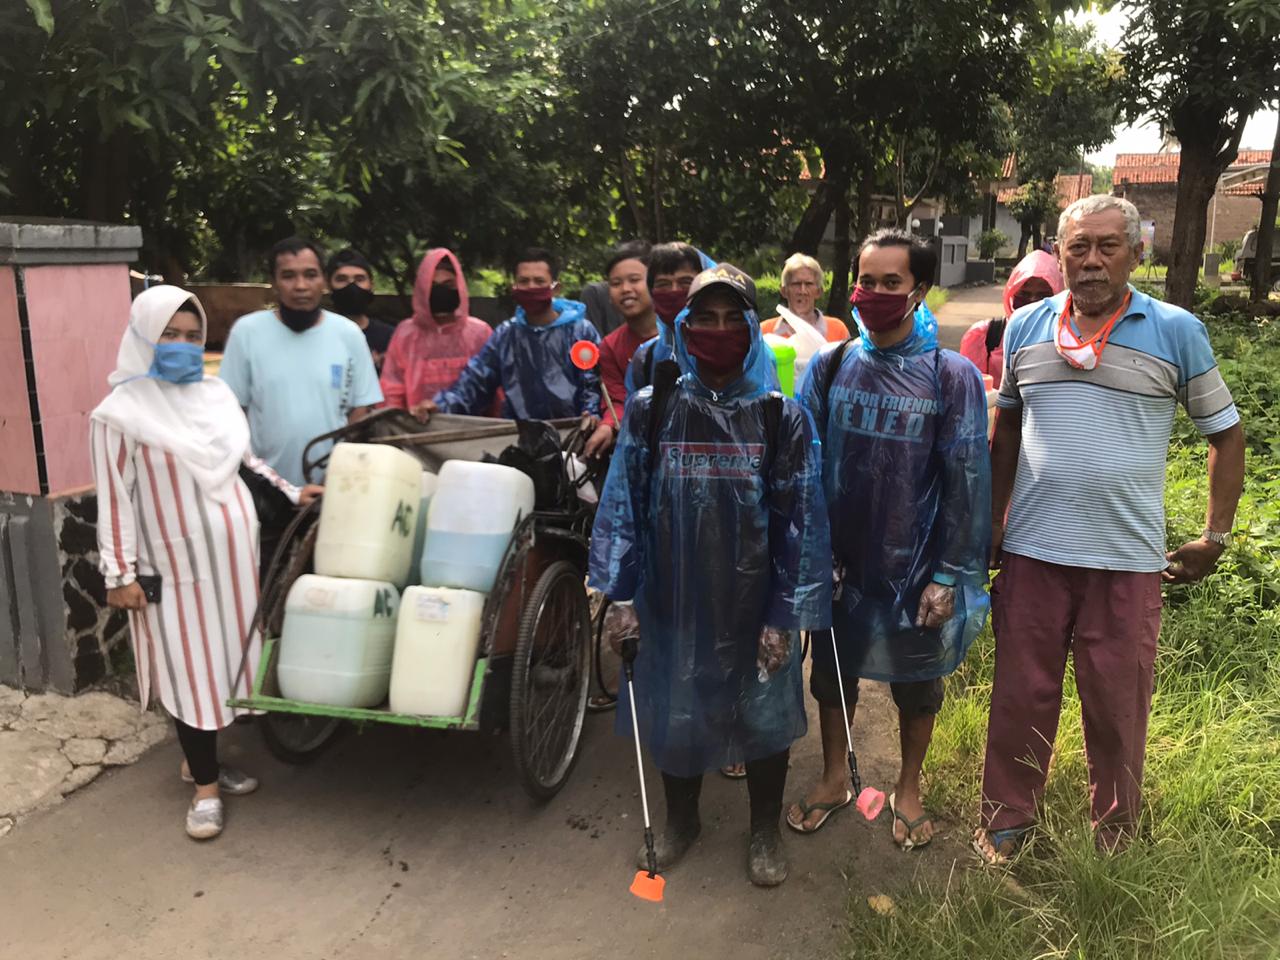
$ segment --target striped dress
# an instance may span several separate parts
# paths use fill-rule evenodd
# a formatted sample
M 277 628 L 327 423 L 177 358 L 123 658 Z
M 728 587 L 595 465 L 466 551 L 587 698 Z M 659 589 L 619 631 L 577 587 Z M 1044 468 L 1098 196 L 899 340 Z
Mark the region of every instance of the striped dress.
M 100 567 L 109 589 L 132 583 L 135 573 L 162 577 L 161 602 L 129 614 L 141 702 L 144 710 L 154 696 L 177 720 L 197 729 L 216 730 L 228 726 L 239 712 L 225 705 L 230 697 L 248 695 L 260 656 L 260 638 L 250 631 L 258 596 L 258 520 L 249 489 L 237 478 L 232 496 L 223 504 L 205 494 L 174 454 L 139 442 L 98 421 L 91 422 L 91 453 L 97 488 Z M 300 492 L 250 453 L 244 464 L 273 483 L 296 503 Z

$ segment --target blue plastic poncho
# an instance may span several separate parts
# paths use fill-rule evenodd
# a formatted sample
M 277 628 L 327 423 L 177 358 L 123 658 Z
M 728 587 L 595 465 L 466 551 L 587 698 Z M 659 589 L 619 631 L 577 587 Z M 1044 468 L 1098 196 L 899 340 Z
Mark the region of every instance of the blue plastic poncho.
M 913 335 L 891 348 L 877 349 L 867 334 L 849 344 L 833 380 L 827 372 L 838 345 L 825 348 L 810 364 L 800 398 L 816 421 L 824 448 L 824 484 L 830 516 L 837 575 L 843 575 L 832 615 L 844 673 L 882 681 L 917 681 L 945 676 L 956 669 L 985 621 L 990 602 L 985 591 L 991 523 L 985 389 L 975 366 L 957 353 L 937 347 L 937 322 L 925 306 L 917 310 Z M 956 588 L 955 615 L 938 630 L 914 627 L 922 589 L 933 579 Z M 814 643 L 815 661 L 830 667 L 830 641 Z M 823 395 L 822 384 L 831 382 L 830 397 Z
M 498 327 L 482 349 L 470 361 L 451 388 L 441 391 L 434 399 L 444 413 L 484 415 L 490 411 L 498 387 L 504 391 L 503 416 L 513 419 L 543 419 L 571 418 L 586 414 L 598 416 L 601 410 L 600 382 L 597 370 L 581 371 L 570 361 L 571 346 L 580 339 L 600 343 L 598 330 L 586 319 L 585 306 L 580 302 L 558 298 L 552 302 L 560 317 L 546 326 L 529 325 L 522 308 L 517 308 L 515 316 Z
M 753 342 L 742 377 L 717 394 L 703 385 L 678 333 L 675 353 L 685 373 L 671 396 L 651 464 L 647 438 L 654 390 L 649 386 L 630 398 L 596 518 L 591 547 L 590 583 L 614 600 L 634 600 L 642 633 L 635 668 L 636 706 L 641 735 L 660 770 L 690 777 L 721 766 L 771 756 L 806 732 L 799 645 L 793 636 L 790 656 L 778 671 L 761 683 L 756 662 L 761 629 L 767 625 L 792 631 L 828 626 L 831 609 L 830 543 L 816 434 L 811 419 L 797 403 L 786 398 L 775 438 L 767 437 L 764 401 L 768 393 L 754 360 L 765 350 L 755 313 L 749 314 Z M 625 688 L 617 716 L 618 733 L 630 736 L 630 714 Z
M 688 371 L 674 349 L 675 336 L 672 328 L 659 320 L 657 335 L 639 346 L 628 366 L 625 379 L 628 396 L 650 384 L 647 374 L 665 360 L 674 359 L 680 364 L 682 373 Z M 749 356 L 747 362 L 750 377 L 768 390 L 777 391 L 779 387 L 776 366 L 772 354 L 766 345 L 764 349 Z M 687 308 L 677 316 L 675 323 L 680 324 L 687 313 Z M 651 350 L 653 354 L 652 362 L 647 357 Z

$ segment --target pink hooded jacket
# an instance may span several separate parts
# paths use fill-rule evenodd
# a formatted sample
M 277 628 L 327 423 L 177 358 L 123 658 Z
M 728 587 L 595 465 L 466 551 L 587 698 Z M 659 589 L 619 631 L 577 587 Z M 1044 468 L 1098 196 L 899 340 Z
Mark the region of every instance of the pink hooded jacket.
M 389 346 L 381 374 L 381 384 L 386 406 L 409 409 L 453 384 L 472 357 L 479 352 L 492 334 L 490 326 L 482 320 L 469 316 L 469 295 L 460 263 L 452 252 L 443 248 L 432 248 L 426 253 L 417 272 L 413 297 L 413 316 L 399 323 Z M 453 265 L 457 278 L 460 301 L 453 323 L 440 325 L 432 317 L 429 301 L 433 275 L 440 264 L 446 259 Z
M 1002 343 L 988 352 L 986 341 L 991 324 L 998 321 L 1003 326 L 1014 311 L 1013 300 L 1017 293 L 1028 280 L 1035 278 L 1044 280 L 1055 295 L 1063 289 L 1063 282 L 1057 261 L 1049 254 L 1039 249 L 1028 254 L 1014 267 L 1006 284 L 1003 295 L 1004 321 L 992 320 L 979 321 L 969 328 L 962 339 L 960 349 L 961 354 L 974 363 L 982 374 L 990 374 L 994 380 L 993 389 L 999 389 L 1003 370 L 1003 354 Z

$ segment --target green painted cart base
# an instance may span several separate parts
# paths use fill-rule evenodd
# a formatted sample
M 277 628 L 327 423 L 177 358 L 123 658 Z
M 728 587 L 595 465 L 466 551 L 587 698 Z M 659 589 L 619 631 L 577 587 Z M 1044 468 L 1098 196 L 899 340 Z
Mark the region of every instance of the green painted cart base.
M 415 727 L 456 730 L 479 730 L 479 713 L 487 662 L 484 658 L 478 659 L 474 672 L 466 710 L 463 716 L 427 716 L 397 713 L 385 708 L 358 708 L 334 706 L 288 699 L 280 696 L 275 680 L 278 651 L 278 638 L 269 638 L 264 643 L 262 656 L 251 696 L 231 699 L 227 703 L 234 707 L 259 711 L 335 718 L 362 724 L 366 722 L 388 723 Z

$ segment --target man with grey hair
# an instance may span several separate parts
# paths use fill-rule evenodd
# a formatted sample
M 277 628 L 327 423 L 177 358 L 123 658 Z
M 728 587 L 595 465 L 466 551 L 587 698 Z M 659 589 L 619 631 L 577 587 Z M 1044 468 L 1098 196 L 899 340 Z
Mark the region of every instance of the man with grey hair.
M 1228 544 L 1243 480 L 1244 442 L 1238 414 L 1218 369 L 1203 324 L 1188 312 L 1139 292 L 1127 283 L 1143 252 L 1138 211 L 1127 200 L 1098 194 L 1069 205 L 1060 218 L 1058 252 L 1068 290 L 1014 313 L 1008 324 L 997 424 L 992 448 L 993 565 L 1002 567 L 992 586 L 996 662 L 983 782 L 982 821 L 973 846 L 987 862 L 999 862 L 1015 851 L 1037 817 L 1058 724 L 1066 659 L 1072 653 L 1081 703 L 1096 843 L 1109 850 L 1125 842 L 1139 816 L 1145 744 L 1161 605 L 1161 584 L 1192 583 L 1210 572 Z M 1166 554 L 1163 485 L 1172 422 L 1179 402 L 1208 441 L 1209 497 L 1204 535 Z

